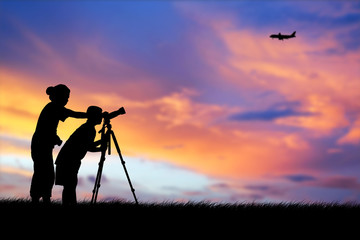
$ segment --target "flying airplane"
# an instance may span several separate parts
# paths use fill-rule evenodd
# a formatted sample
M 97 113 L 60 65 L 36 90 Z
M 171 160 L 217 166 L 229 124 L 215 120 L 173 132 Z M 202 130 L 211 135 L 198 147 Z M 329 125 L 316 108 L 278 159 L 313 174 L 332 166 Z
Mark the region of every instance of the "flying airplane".
M 277 34 L 274 34 L 270 35 L 270 38 L 275 39 L 273 38 L 278 38 L 280 40 L 292 38 L 297 37 L 295 36 L 296 32 L 295 30 L 291 35 L 282 35 L 281 33 Z

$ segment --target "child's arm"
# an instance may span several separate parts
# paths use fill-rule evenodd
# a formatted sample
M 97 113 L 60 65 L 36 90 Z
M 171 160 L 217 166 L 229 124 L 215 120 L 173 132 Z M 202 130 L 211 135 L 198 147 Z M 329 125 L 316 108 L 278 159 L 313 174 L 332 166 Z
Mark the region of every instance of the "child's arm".
M 102 147 L 101 146 L 99 147 L 96 146 L 101 145 L 101 140 L 99 140 L 94 142 L 93 143 L 90 147 L 88 151 L 93 152 L 98 152 L 102 151 Z

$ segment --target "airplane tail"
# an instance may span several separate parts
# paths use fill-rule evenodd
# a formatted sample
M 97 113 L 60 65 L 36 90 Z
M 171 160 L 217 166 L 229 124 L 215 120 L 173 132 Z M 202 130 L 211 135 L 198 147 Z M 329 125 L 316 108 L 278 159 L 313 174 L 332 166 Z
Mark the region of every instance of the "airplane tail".
M 295 36 L 296 32 L 296 31 L 295 31 L 290 35 L 293 37 L 297 37 Z

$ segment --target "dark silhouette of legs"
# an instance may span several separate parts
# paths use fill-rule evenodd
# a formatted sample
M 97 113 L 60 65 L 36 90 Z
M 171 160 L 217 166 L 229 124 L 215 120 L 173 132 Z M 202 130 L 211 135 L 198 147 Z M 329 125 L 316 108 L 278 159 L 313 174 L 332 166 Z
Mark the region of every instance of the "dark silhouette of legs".
M 77 204 L 76 189 L 78 181 L 77 176 L 77 170 L 73 169 L 73 170 L 68 172 L 67 178 L 64 183 L 63 185 L 62 200 L 62 204 L 67 206 L 69 205 L 73 205 Z
M 30 194 L 33 203 L 38 203 L 41 197 L 44 203 L 50 203 L 50 199 L 52 194 L 52 190 L 54 183 L 54 168 L 52 154 L 52 149 L 42 149 L 42 151 L 32 151 L 32 156 L 34 163 L 34 173 L 31 182 L 30 190 Z
M 62 204 L 67 206 L 69 205 L 73 205 L 77 204 L 76 191 L 76 185 L 64 185 L 63 191 L 62 194 Z
M 51 199 L 52 198 L 43 196 L 42 199 L 43 199 L 43 203 L 46 204 L 50 204 L 51 203 Z

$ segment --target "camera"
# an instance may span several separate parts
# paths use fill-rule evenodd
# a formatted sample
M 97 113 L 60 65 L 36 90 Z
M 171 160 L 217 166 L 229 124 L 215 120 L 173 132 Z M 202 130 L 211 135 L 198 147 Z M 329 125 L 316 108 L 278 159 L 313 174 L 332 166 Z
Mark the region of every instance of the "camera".
M 124 108 L 125 107 L 122 107 L 117 110 L 110 113 L 106 112 L 107 111 L 103 112 L 102 117 L 103 117 L 105 122 L 107 122 L 111 119 L 117 117 L 118 115 L 122 115 L 127 113 L 126 112 Z

